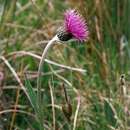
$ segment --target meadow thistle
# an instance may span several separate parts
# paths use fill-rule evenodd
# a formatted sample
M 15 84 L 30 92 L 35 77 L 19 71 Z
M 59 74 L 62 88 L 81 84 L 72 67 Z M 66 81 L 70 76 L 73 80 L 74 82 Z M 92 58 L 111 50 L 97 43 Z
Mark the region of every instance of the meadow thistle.
M 42 56 L 39 64 L 38 73 L 37 86 L 38 92 L 37 96 L 38 102 L 39 103 L 43 102 L 41 100 L 41 82 L 40 78 L 43 66 L 45 59 L 47 53 L 49 48 L 56 42 L 62 42 L 67 41 L 71 39 L 76 39 L 77 41 L 81 41 L 81 42 L 86 40 L 88 37 L 88 28 L 85 21 L 81 15 L 77 12 L 74 10 L 67 10 L 64 15 L 64 22 L 62 27 L 60 27 L 57 33 L 49 42 L 45 48 L 42 54 Z
M 88 37 L 88 28 L 86 24 L 85 19 L 75 10 L 67 10 L 64 15 L 64 23 L 63 27 L 61 27 L 58 31 L 57 36 L 59 39 L 59 40 L 63 41 L 67 41 L 73 38 L 79 41 L 83 41 L 87 39 Z

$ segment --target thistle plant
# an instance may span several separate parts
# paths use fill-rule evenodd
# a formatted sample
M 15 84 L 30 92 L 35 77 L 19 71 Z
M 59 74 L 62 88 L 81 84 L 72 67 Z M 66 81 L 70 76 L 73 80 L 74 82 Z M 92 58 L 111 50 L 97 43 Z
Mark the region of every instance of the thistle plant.
M 41 58 L 38 70 L 38 74 L 37 85 L 38 92 L 37 96 L 38 104 L 42 103 L 41 102 L 41 81 L 40 79 L 43 66 L 45 59 L 46 56 L 49 48 L 56 42 L 58 43 L 59 42 L 63 42 L 68 41 L 72 39 L 74 39 L 81 42 L 85 41 L 88 37 L 89 31 L 88 33 L 88 28 L 84 19 L 76 10 L 67 10 L 64 15 L 64 21 L 63 26 L 58 29 L 57 33 L 49 42 L 45 48 L 42 54 L 42 58 Z
M 79 41 L 85 41 L 88 37 L 88 28 L 85 21 L 81 15 L 80 17 L 80 14 L 75 10 L 69 10 L 65 12 L 64 17 L 65 17 L 64 19 L 64 23 L 63 27 L 60 28 L 57 34 L 57 36 L 59 39 L 59 40 L 63 41 L 67 41 L 71 39 L 75 39 Z

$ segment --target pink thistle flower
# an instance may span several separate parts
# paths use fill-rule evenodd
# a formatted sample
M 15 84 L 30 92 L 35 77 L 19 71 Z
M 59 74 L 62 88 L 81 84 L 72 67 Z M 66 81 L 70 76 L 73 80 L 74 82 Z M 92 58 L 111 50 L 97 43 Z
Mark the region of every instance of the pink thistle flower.
M 84 19 L 79 13 L 74 10 L 67 10 L 65 13 L 64 18 L 65 16 L 64 21 L 64 27 L 59 30 L 59 34 L 58 36 L 60 40 L 66 41 L 72 38 L 77 39 L 79 41 L 83 41 L 87 39 L 88 37 L 89 31 L 88 33 L 88 28 Z
M 81 15 L 80 17 L 80 13 L 79 15 L 75 10 L 69 10 L 65 12 L 65 27 L 67 31 L 68 32 L 72 34 L 75 39 L 76 37 L 76 39 L 81 41 L 85 40 L 88 36 L 88 28 L 85 22 L 85 21 Z

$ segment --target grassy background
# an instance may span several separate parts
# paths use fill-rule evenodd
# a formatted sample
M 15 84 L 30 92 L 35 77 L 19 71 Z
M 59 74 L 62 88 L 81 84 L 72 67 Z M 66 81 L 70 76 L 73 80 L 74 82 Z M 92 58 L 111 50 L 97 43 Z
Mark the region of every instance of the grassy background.
M 65 69 L 46 63 L 43 68 L 46 75 L 43 77 L 42 86 L 43 102 L 39 104 L 42 109 L 43 120 L 39 122 L 37 111 L 30 103 L 26 95 L 21 89 L 19 84 L 7 65 L 3 59 L 0 60 L 0 72 L 5 75 L 0 81 L 0 130 L 39 130 L 42 124 L 45 130 L 105 130 L 130 130 L 129 107 L 130 65 L 130 48 L 129 44 L 130 32 L 130 14 L 129 16 L 130 8 L 130 0 L 0 0 L 0 56 L 4 57 L 15 71 L 27 89 L 28 94 L 31 98 L 32 102 L 35 104 L 36 100 L 34 96 L 37 90 L 36 86 L 36 82 L 39 60 L 30 56 L 23 55 L 23 52 L 30 52 L 39 56 L 42 54 L 44 48 L 49 40 L 55 35 L 57 30 L 63 23 L 63 14 L 65 10 L 70 8 L 78 10 L 86 19 L 90 33 L 88 41 L 81 44 L 77 42 L 68 42 L 67 44 L 55 45 L 48 51 L 47 59 L 54 61 L 58 63 L 88 70 L 85 74 Z M 80 107 L 75 129 L 73 124 L 75 117 L 75 112 L 77 108 L 77 95 L 74 90 L 76 89 L 80 96 Z M 62 87 L 65 86 L 70 102 L 72 109 L 72 113 L 66 107 L 67 103 L 65 99 L 65 94 Z M 52 107 L 52 96 L 54 100 L 55 107 Z M 72 84 L 72 86 L 70 86 L 64 81 L 66 80 Z M 67 120 L 67 116 L 71 116 L 71 120 Z M 122 90 L 126 88 L 126 93 Z M 52 89 L 53 96 L 50 94 Z

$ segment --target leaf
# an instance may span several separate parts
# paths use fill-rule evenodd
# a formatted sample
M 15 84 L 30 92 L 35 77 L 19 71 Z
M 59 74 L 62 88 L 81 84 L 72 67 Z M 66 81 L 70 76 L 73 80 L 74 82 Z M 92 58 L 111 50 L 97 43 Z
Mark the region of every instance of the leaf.
M 36 94 L 32 87 L 32 86 L 29 81 L 30 80 L 25 80 L 25 84 L 27 91 L 28 94 L 31 102 L 31 104 L 35 111 L 39 110 L 37 108 L 37 99 L 36 101 L 37 97 L 36 99 Z
M 31 103 L 31 104 L 35 111 L 37 117 L 39 121 L 39 123 L 38 121 L 40 129 L 38 130 L 43 130 L 44 129 L 42 124 L 43 122 L 43 118 L 42 120 L 43 115 L 42 112 L 41 107 L 38 106 L 41 104 L 37 104 L 37 96 L 35 92 L 32 87 L 32 86 L 29 81 L 29 80 L 26 79 L 25 81 L 25 85 L 27 89 L 27 92 L 29 96 Z
M 104 105 L 104 109 L 106 118 L 110 125 L 114 126 L 112 127 L 116 126 L 117 120 L 115 117 L 117 117 L 116 114 L 115 108 L 113 106 L 109 101 L 110 100 L 105 99 Z

